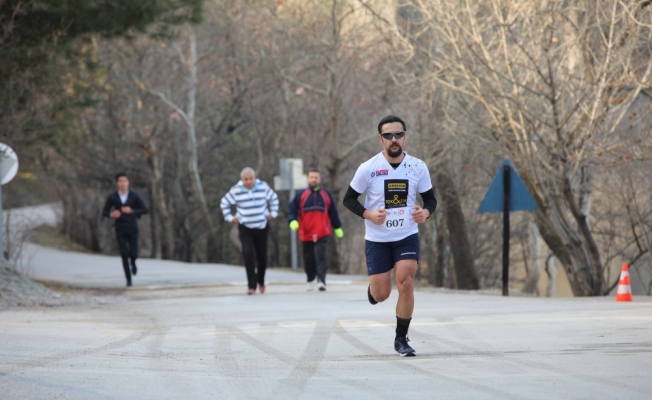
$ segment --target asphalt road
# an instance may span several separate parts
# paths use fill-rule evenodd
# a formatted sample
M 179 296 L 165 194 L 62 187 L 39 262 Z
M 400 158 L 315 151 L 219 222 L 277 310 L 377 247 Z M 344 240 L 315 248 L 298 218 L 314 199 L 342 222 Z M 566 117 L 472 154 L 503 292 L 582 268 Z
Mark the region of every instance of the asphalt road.
M 340 399 L 490 398 L 541 399 L 557 398 L 578 399 L 648 399 L 652 397 L 652 302 L 637 298 L 635 303 L 617 304 L 610 298 L 590 299 L 508 298 L 478 295 L 417 292 L 417 305 L 409 336 L 419 356 L 405 359 L 393 354 L 395 292 L 388 302 L 373 307 L 366 301 L 364 284 L 334 285 L 326 292 L 306 292 L 302 284 L 276 284 L 264 295 L 246 296 L 238 286 L 214 286 L 162 289 L 137 288 L 121 293 L 113 303 L 88 306 L 7 310 L 0 313 L 0 398 L 101 399 L 105 398 Z
M 76 287 L 113 289 L 125 287 L 125 279 L 120 256 L 111 256 L 61 251 L 29 243 L 24 246 L 23 252 L 26 260 L 24 269 L 30 277 L 41 280 L 61 282 Z M 226 285 L 238 287 L 241 292 L 246 292 L 246 276 L 244 267 L 221 264 L 194 264 L 175 261 L 148 259 L 137 259 L 138 274 L 133 277 L 133 284 L 138 287 L 151 289 L 208 285 Z M 266 275 L 267 283 L 273 285 L 288 283 L 305 285 L 306 275 L 299 271 L 269 269 Z M 329 285 L 348 285 L 358 281 L 367 281 L 367 276 L 331 275 L 326 278 Z
M 614 298 L 532 298 L 495 296 L 419 290 L 416 295 L 416 309 L 409 335 L 418 357 L 403 359 L 393 352 L 395 291 L 387 302 L 372 307 L 367 301 L 364 277 L 331 277 L 327 292 L 306 292 L 302 274 L 271 270 L 267 294 L 244 296 L 244 268 L 141 260 L 135 287 L 125 290 L 118 258 L 65 252 L 31 246 L 31 274 L 37 278 L 58 280 L 79 287 L 93 288 L 106 298 L 106 302 L 51 308 L 16 308 L 0 311 L 0 399 L 133 399 L 201 398 L 234 399 L 424 399 L 436 398 L 563 399 L 652 399 L 652 299 L 636 296 L 634 303 L 615 303 Z

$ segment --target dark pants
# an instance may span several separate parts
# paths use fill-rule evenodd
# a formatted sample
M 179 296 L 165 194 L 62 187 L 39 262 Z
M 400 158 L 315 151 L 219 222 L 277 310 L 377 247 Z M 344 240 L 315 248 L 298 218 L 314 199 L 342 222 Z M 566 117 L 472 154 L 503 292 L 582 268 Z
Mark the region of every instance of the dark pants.
M 239 225 L 239 238 L 241 242 L 244 262 L 246 270 L 249 289 L 256 289 L 257 284 L 263 286 L 265 282 L 265 274 L 267 263 L 268 225 L 263 229 L 254 229 L 248 228 L 243 225 Z
M 122 259 L 123 267 L 126 279 L 129 283 L 131 280 L 131 273 L 129 260 L 133 266 L 138 255 L 138 229 L 116 229 L 116 236 Z
M 309 242 L 311 241 L 302 242 L 303 246 L 304 267 L 307 275 L 307 281 L 310 282 L 314 280 L 316 276 L 323 283 L 325 283 L 327 268 L 327 241 L 328 237 L 324 237 L 316 242 Z

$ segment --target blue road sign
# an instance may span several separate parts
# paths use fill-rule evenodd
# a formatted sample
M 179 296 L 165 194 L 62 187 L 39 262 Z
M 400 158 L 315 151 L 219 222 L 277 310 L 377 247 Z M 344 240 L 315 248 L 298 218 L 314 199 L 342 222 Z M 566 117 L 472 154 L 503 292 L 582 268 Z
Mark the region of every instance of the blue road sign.
M 510 211 L 532 211 L 538 209 L 537 205 L 529 192 L 511 164 L 509 160 L 505 159 L 494 178 L 483 200 L 478 209 L 477 213 L 498 212 L 502 212 L 504 205 L 503 201 L 504 183 L 504 165 L 509 166 L 510 176 L 510 180 L 509 201 Z

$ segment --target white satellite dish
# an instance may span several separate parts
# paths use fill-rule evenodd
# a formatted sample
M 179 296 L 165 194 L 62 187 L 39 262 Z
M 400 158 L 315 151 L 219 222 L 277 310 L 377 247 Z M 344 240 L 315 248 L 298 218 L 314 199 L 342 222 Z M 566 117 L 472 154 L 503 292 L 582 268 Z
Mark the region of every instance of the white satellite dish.
M 9 182 L 16 176 L 18 169 L 18 159 L 17 155 L 13 149 L 6 144 L 0 143 L 0 176 L 1 184 L 3 185 Z

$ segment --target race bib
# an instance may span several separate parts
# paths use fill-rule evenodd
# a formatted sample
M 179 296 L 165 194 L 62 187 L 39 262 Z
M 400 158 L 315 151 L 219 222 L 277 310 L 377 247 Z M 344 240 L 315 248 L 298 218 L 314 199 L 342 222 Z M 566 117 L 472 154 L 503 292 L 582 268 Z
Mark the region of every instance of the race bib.
M 407 204 L 408 197 L 409 181 L 400 179 L 384 180 L 385 208 L 387 212 L 387 216 L 384 224 L 383 225 L 383 229 L 388 230 L 400 230 L 410 228 L 411 218 Z

